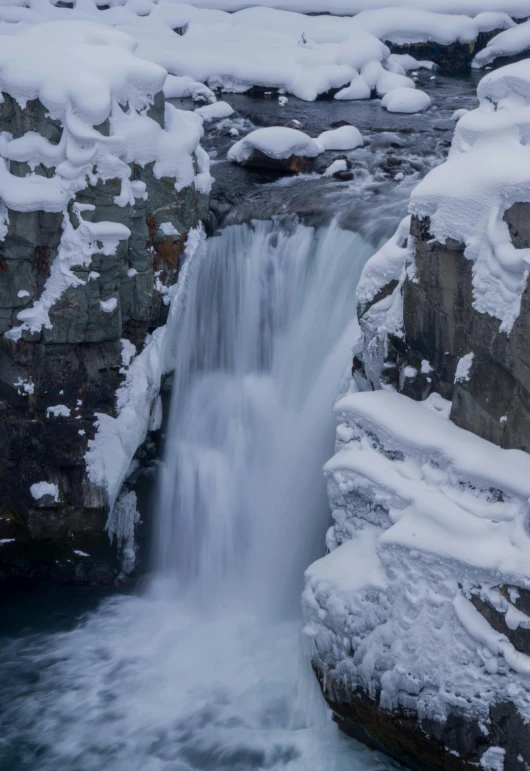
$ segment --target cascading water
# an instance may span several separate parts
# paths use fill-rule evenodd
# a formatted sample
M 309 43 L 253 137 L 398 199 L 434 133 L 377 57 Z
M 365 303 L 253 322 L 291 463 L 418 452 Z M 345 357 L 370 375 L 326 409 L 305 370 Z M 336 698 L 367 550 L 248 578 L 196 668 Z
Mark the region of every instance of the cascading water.
M 194 270 L 186 311 L 177 332 L 174 387 L 165 462 L 161 476 L 156 565 L 164 574 L 175 573 L 179 592 L 183 586 L 210 603 L 222 595 L 223 601 L 255 608 L 263 614 L 297 610 L 304 568 L 322 551 L 323 534 L 329 515 L 321 469 L 333 448 L 332 405 L 354 335 L 355 289 L 363 264 L 374 249 L 358 235 L 342 230 L 335 224 L 317 231 L 292 221 L 284 224 L 265 222 L 230 227 L 210 241 L 208 251 Z
M 299 668 L 299 601 L 304 568 L 321 553 L 329 515 L 321 466 L 333 451 L 332 403 L 346 366 L 355 332 L 355 289 L 362 267 L 376 246 L 334 224 L 316 231 L 293 221 L 231 226 L 209 241 L 208 250 L 188 266 L 189 290 L 177 329 L 173 329 L 175 376 L 166 452 L 156 510 L 157 526 L 153 584 L 142 596 L 114 597 L 68 632 L 36 635 L 4 645 L 0 655 L 0 672 L 4 685 L 4 735 L 0 745 L 0 766 L 21 771 L 237 771 L 380 771 L 394 767 L 391 762 L 341 736 L 327 716 L 312 672 Z M 308 727 L 309 705 L 324 718 Z

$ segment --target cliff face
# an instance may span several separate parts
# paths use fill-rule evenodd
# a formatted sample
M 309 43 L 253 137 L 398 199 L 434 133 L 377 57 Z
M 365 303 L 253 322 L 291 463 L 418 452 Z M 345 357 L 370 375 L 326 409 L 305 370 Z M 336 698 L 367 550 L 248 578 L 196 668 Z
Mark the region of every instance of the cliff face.
M 402 223 L 394 238 L 367 263 L 358 291 L 360 327 L 349 390 L 337 403 L 337 453 L 325 468 L 334 523 L 327 536 L 328 555 L 307 570 L 303 603 L 307 634 L 313 641 L 313 666 L 339 726 L 352 736 L 388 753 L 412 769 L 481 769 L 517 771 L 530 767 L 529 697 L 530 693 L 530 501 L 529 350 L 528 262 L 530 254 L 529 172 L 518 167 L 527 154 L 526 125 L 513 94 L 530 94 L 528 62 L 488 75 L 479 86 L 480 108 L 459 122 L 448 161 L 422 181 L 411 198 L 411 216 Z M 483 166 L 484 158 L 497 158 L 493 166 Z
M 113 581 L 119 568 L 115 547 L 111 546 L 104 527 L 123 477 L 123 470 L 118 471 L 113 490 L 90 466 L 90 451 L 103 416 L 115 420 L 126 405 L 118 396 L 127 380 L 131 362 L 149 347 L 151 332 L 166 323 L 172 286 L 176 283 L 189 231 L 197 228 L 208 213 L 207 169 L 198 144 L 202 131 L 200 118 L 167 107 L 161 92 L 165 71 L 127 53 L 133 45 L 120 33 L 116 46 L 112 33 L 87 24 L 77 43 L 89 51 L 96 35 L 106 56 L 110 52 L 125 69 L 129 87 L 108 85 L 109 100 L 99 124 L 79 108 L 80 94 L 27 99 L 22 83 L 4 81 L 0 117 L 3 133 L 0 149 L 3 238 L 0 244 L 0 540 L 0 578 L 49 576 L 66 581 L 102 583 Z M 74 26 L 53 25 L 48 41 L 37 41 L 37 56 L 55 56 L 54 45 L 70 36 Z M 102 90 L 107 84 L 101 69 L 87 58 L 80 74 L 101 79 Z M 160 383 L 144 386 L 148 411 Z M 122 463 L 131 459 L 136 447 L 121 441 Z M 133 413 L 128 420 L 140 424 L 144 416 Z M 148 426 L 137 425 L 140 441 Z M 65 44 L 64 67 L 70 67 Z M 36 84 L 29 95 L 38 95 Z

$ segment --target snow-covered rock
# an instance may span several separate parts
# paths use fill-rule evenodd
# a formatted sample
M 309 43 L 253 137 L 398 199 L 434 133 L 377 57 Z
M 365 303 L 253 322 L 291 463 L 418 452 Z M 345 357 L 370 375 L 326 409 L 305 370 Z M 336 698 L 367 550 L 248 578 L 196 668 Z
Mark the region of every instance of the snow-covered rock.
M 517 597 L 530 595 L 530 537 L 527 525 L 530 488 L 530 455 L 516 450 L 504 450 L 450 423 L 441 397 L 416 402 L 391 390 L 348 394 L 337 401 L 337 453 L 325 466 L 334 523 L 327 535 L 329 554 L 307 569 L 303 605 L 306 635 L 311 642 L 313 662 L 328 700 L 346 731 L 354 719 L 400 760 L 399 747 L 408 747 L 413 768 L 429 767 L 440 741 L 463 761 L 466 769 L 478 763 L 489 746 L 497 747 L 496 705 L 511 704 L 519 716 L 506 727 L 501 749 L 508 755 L 511 770 L 525 738 L 509 746 L 528 718 L 530 687 L 530 643 L 521 651 L 521 638 L 512 631 L 520 626 L 530 630 L 530 617 L 522 611 Z M 389 738 L 389 716 L 401 710 L 417 715 L 417 737 L 412 736 L 410 718 L 396 726 L 393 740 Z M 471 734 L 466 742 L 450 732 L 455 715 L 461 724 L 482 726 L 478 740 Z
M 229 161 L 246 166 L 255 166 L 269 168 L 275 168 L 298 172 L 308 171 L 311 165 L 311 161 L 325 149 L 323 143 L 310 137 L 300 130 L 284 127 L 269 127 L 255 130 L 234 144 L 228 152 L 227 157 Z
M 479 107 L 462 116 L 457 123 L 451 152 L 447 162 L 434 169 L 416 188 L 411 199 L 411 211 L 420 218 L 429 218 L 431 235 L 440 240 L 453 239 L 466 244 L 465 256 L 473 263 L 474 307 L 480 312 L 489 314 L 501 320 L 501 331 L 509 333 L 519 313 L 522 293 L 525 289 L 530 261 L 530 250 L 517 248 L 512 242 L 504 214 L 515 202 L 530 200 L 529 150 L 526 139 L 530 136 L 528 113 L 530 106 L 530 61 L 525 60 L 490 73 L 483 78 L 478 87 Z
M 382 105 L 387 111 L 395 113 L 408 113 L 408 114 L 420 112 L 427 109 L 431 106 L 431 99 L 429 95 L 420 90 L 412 90 L 409 88 L 398 88 L 388 92 L 384 97 L 382 101 Z
M 364 141 L 360 132 L 355 126 L 343 126 L 333 130 L 326 131 L 320 134 L 317 141 L 323 146 L 325 150 L 352 150 L 363 145 Z

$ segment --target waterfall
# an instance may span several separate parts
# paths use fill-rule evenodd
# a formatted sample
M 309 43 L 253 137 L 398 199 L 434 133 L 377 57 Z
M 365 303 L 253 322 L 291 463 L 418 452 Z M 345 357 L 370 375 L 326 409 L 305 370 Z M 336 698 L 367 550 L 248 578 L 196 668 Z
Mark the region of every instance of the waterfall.
M 70 630 L 12 640 L 0 649 L 0 673 L 4 694 L 0 709 L 6 728 L 0 748 L 0 766 L 24 771 L 109 771 L 392 771 L 393 763 L 341 735 L 329 719 L 308 659 L 299 656 L 299 600 L 305 566 L 323 553 L 324 533 L 330 518 L 321 466 L 333 451 L 334 422 L 330 408 L 349 359 L 355 332 L 355 288 L 364 263 L 374 249 L 359 236 L 333 225 L 316 231 L 293 220 L 228 227 L 188 266 L 178 321 L 171 330 L 175 373 L 166 449 L 156 508 L 155 578 L 146 592 L 111 596 Z
M 362 268 L 374 248 L 355 233 L 343 230 L 335 223 L 316 231 L 293 220 L 230 226 L 213 238 L 192 275 L 185 311 L 175 332 L 175 375 L 163 470 L 161 474 L 157 510 L 156 569 L 167 578 L 171 593 L 190 592 L 203 603 L 226 603 L 251 607 L 265 614 L 297 613 L 304 568 L 322 552 L 324 534 L 329 515 L 321 466 L 333 452 L 334 425 L 331 412 L 334 396 L 347 364 L 356 326 L 355 290 Z

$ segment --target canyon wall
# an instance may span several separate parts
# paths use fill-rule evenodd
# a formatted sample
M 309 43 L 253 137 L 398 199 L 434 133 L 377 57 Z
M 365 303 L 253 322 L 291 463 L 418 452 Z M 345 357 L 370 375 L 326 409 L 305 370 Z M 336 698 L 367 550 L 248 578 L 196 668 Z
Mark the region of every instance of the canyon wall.
M 152 367 L 142 367 L 147 379 L 138 386 L 146 414 L 130 411 L 130 441 L 123 432 L 97 439 L 103 420 L 107 428 L 127 407 L 130 366 L 136 359 L 153 357 L 152 332 L 166 323 L 170 301 L 191 229 L 195 232 L 207 215 L 209 184 L 206 158 L 199 145 L 203 121 L 193 113 L 182 113 L 166 105 L 161 89 L 166 76 L 164 69 L 134 57 L 135 42 L 126 36 L 92 24 L 51 24 L 49 36 L 35 35 L 30 88 L 16 74 L 10 81 L 3 77 L 0 116 L 3 132 L 0 148 L 1 241 L 0 246 L 0 521 L 0 579 L 47 577 L 79 583 L 110 583 L 120 570 L 115 544 L 111 545 L 105 526 L 123 479 L 125 468 L 148 429 L 148 414 L 161 384 Z M 38 68 L 46 69 L 45 57 L 55 58 L 59 47 L 64 69 L 79 67 L 70 80 L 66 72 L 50 96 L 39 82 Z M 103 109 L 94 108 L 92 94 L 83 91 L 81 74 L 103 91 Z M 24 35 L 14 38 L 13 56 L 24 56 Z M 68 61 L 73 35 L 78 47 L 78 61 Z M 102 443 L 116 458 L 103 457 L 98 460 Z M 122 81 L 112 70 L 112 65 L 123 70 Z
M 358 289 L 360 333 L 355 345 L 351 384 L 337 403 L 337 453 L 324 467 L 334 522 L 327 535 L 328 555 L 308 568 L 303 603 L 306 635 L 312 640 L 314 670 L 337 722 L 344 731 L 417 771 L 483 768 L 490 771 L 522 771 L 530 766 L 530 603 L 530 479 L 528 266 L 530 258 L 530 181 L 521 161 L 527 158 L 525 104 L 530 93 L 528 61 L 493 72 L 479 86 L 480 107 L 459 121 L 448 161 L 433 171 L 412 193 L 409 216 L 391 240 L 367 264 Z

